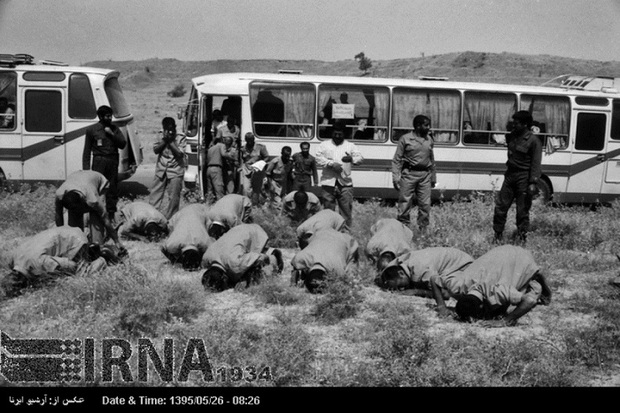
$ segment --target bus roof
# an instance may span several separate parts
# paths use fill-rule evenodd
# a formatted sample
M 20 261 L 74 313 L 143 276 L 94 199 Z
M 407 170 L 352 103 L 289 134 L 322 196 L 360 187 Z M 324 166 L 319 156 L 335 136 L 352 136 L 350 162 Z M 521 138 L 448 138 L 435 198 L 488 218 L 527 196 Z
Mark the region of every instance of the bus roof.
M 453 89 L 474 90 L 494 92 L 507 92 L 540 93 L 562 95 L 574 95 L 612 97 L 620 97 L 618 90 L 609 86 L 609 82 L 605 83 L 597 82 L 591 84 L 602 84 L 599 90 L 581 89 L 570 87 L 561 83 L 555 84 L 548 83 L 540 86 L 526 85 L 440 80 L 440 78 L 427 78 L 421 77 L 417 79 L 344 76 L 312 75 L 281 73 L 277 74 L 269 73 L 238 72 L 203 75 L 192 79 L 193 86 L 202 94 L 243 95 L 248 94 L 248 84 L 254 81 L 283 82 L 331 83 L 366 86 L 419 87 L 442 89 Z M 583 78 L 601 79 L 605 78 L 583 76 Z M 614 82 L 612 77 L 611 86 Z

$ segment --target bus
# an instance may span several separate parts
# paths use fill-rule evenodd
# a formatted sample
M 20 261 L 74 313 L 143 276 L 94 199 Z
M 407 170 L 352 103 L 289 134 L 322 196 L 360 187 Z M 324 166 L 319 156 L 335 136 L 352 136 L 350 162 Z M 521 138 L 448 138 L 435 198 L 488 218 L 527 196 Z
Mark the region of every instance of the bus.
M 355 198 L 395 199 L 399 196 L 392 183 L 391 163 L 398 139 L 411 130 L 413 117 L 423 113 L 431 118 L 431 130 L 435 143 L 437 185 L 432 191 L 433 200 L 449 200 L 456 196 L 469 196 L 472 192 L 500 190 L 506 166 L 507 154 L 505 135 L 509 132 L 511 117 L 518 110 L 529 110 L 534 120 L 533 130 L 542 142 L 542 177 L 539 181 L 539 200 L 566 203 L 584 203 L 609 202 L 620 195 L 620 97 L 617 78 L 596 76 L 562 75 L 538 86 L 480 83 L 450 80 L 438 77 L 422 77 L 411 79 L 308 75 L 298 72 L 289 71 L 276 73 L 230 73 L 206 75 L 193 78 L 188 104 L 179 114 L 189 143 L 187 149 L 190 164 L 185 179 L 188 185 L 200 185 L 205 146 L 212 140 L 212 114 L 215 109 L 238 120 L 242 137 L 251 131 L 259 142 L 265 144 L 271 157 L 278 156 L 283 146 L 290 146 L 296 153 L 301 142 L 309 141 L 313 155 L 321 141 L 329 138 L 334 119 L 346 119 L 347 138 L 356 144 L 365 160 L 352 171 Z
M 57 61 L 40 61 L 35 63 L 32 56 L 25 54 L 8 55 L 3 53 L 0 57 L 0 182 L 40 182 L 56 184 L 65 180 L 68 174 L 82 169 L 82 157 L 86 129 L 99 121 L 96 111 L 99 106 L 108 104 L 113 110 L 113 123 L 121 129 L 127 140 L 127 145 L 119 153 L 119 180 L 128 179 L 142 162 L 142 148 L 137 135 L 129 129 L 134 119 L 119 83 L 119 71 L 87 67 L 73 67 Z

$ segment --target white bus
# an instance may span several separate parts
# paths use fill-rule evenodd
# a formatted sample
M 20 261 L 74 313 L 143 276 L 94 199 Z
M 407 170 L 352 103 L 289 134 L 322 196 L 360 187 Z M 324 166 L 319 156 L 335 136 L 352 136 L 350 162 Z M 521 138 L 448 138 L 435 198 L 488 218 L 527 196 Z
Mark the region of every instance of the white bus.
M 433 191 L 433 199 L 449 199 L 458 194 L 466 197 L 473 191 L 489 191 L 501 188 L 507 155 L 505 137 L 511 117 L 518 109 L 531 112 L 543 147 L 541 193 L 545 200 L 570 203 L 608 202 L 620 195 L 620 95 L 617 90 L 618 80 L 613 78 L 564 75 L 538 86 L 456 82 L 441 78 L 398 79 L 307 75 L 292 73 L 228 73 L 193 77 L 189 102 L 184 112 L 184 130 L 190 143 L 187 150 L 190 160 L 186 183 L 200 184 L 202 157 L 199 150 L 211 140 L 212 111 L 216 109 L 237 119 L 241 127 L 241 140 L 248 130 L 256 134 L 256 141 L 265 144 L 271 156 L 278 156 L 282 147 L 288 145 L 297 153 L 300 142 L 309 141 L 313 155 L 321 141 L 328 138 L 335 117 L 347 118 L 348 136 L 359 148 L 364 158 L 363 163 L 353 169 L 355 197 L 397 198 L 397 191 L 392 187 L 391 164 L 397 140 L 411 129 L 414 116 L 423 113 L 431 118 L 431 127 L 435 142 L 435 155 L 437 170 L 437 186 Z
M 99 121 L 96 111 L 99 106 L 108 104 L 113 110 L 113 123 L 120 127 L 127 139 L 128 144 L 119 154 L 119 180 L 128 179 L 142 161 L 142 149 L 137 136 L 131 133 L 129 125 L 134 121 L 118 80 L 119 72 L 114 70 L 84 67 L 71 67 L 59 62 L 49 61 L 34 63 L 31 55 L 0 55 L 0 181 L 59 183 L 64 181 L 67 175 L 82 168 L 82 156 L 86 129 Z

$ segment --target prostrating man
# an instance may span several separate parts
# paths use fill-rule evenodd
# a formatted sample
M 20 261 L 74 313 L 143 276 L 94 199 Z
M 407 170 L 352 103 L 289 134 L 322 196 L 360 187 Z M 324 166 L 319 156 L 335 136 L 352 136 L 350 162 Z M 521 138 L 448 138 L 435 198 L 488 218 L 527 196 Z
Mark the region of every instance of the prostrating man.
M 307 189 L 319 184 L 317 164 L 315 157 L 310 154 L 310 143 L 306 141 L 301 143 L 300 144 L 300 152 L 295 153 L 292 158 L 293 164 L 293 190 L 297 190 L 302 186 Z
M 207 213 L 208 225 L 208 231 L 211 237 L 217 239 L 229 230 L 237 225 L 244 223 L 249 223 L 253 222 L 251 213 L 252 203 L 248 197 L 238 194 L 227 194 L 210 207 Z
M 18 295 L 21 290 L 25 288 L 41 286 L 62 276 L 73 275 L 83 263 L 92 263 L 92 266 L 102 270 L 108 265 L 101 255 L 101 249 L 98 245 L 90 244 L 86 235 L 82 230 L 76 227 L 61 226 L 47 229 L 27 239 L 10 254 L 8 263 L 11 271 L 4 280 L 2 284 L 6 294 L 11 297 Z
M 291 262 L 293 269 L 291 284 L 296 285 L 301 279 L 310 293 L 321 293 L 324 289 L 325 276 L 329 274 L 338 277 L 346 276 L 348 271 L 358 262 L 359 254 L 359 243 L 348 234 L 327 228 L 317 231 L 309 240 L 308 245 L 294 256 Z
M 100 173 L 105 176 L 109 183 L 109 188 L 106 194 L 106 207 L 110 220 L 114 221 L 117 209 L 118 195 L 118 179 L 119 157 L 119 149 L 123 149 L 126 145 L 126 139 L 120 128 L 112 124 L 113 112 L 111 107 L 104 105 L 98 108 L 97 111 L 99 122 L 87 128 L 86 132 L 83 152 L 82 167 L 83 170 L 92 170 Z M 91 152 L 92 154 L 92 168 L 91 165 Z
M 376 281 L 380 287 L 390 290 L 413 290 L 412 294 L 431 298 L 436 297 L 434 287 L 438 286 L 441 297 L 446 297 L 463 293 L 464 289 L 473 282 L 464 274 L 464 270 L 469 267 L 474 260 L 472 256 L 458 249 L 450 247 L 430 247 L 408 252 L 388 264 Z M 443 316 L 441 305 L 438 301 L 438 310 Z
M 392 176 L 394 188 L 399 191 L 398 208 L 398 220 L 408 226 L 410 225 L 410 214 L 414 201 L 417 205 L 418 209 L 417 225 L 421 232 L 425 232 L 428 226 L 431 207 L 431 189 L 436 185 L 436 175 L 434 155 L 434 142 L 430 133 L 430 118 L 424 115 L 416 115 L 413 120 L 413 131 L 402 136 L 399 140 L 392 161 Z
M 493 249 L 474 261 L 464 272 L 475 275 L 477 281 L 468 287 L 464 294 L 457 298 L 457 303 L 455 308 L 458 318 L 464 321 L 469 321 L 473 318 L 478 319 L 487 319 L 483 326 L 493 327 L 514 326 L 520 318 L 533 309 L 537 304 L 548 305 L 551 300 L 552 293 L 540 268 L 529 251 L 517 246 L 503 245 Z
M 371 236 L 365 248 L 365 254 L 370 261 L 375 264 L 378 271 L 380 272 L 386 267 L 388 263 L 400 256 L 412 250 L 414 247 L 412 230 L 396 219 L 392 218 L 381 218 L 371 226 L 370 230 Z
M 123 221 L 118 230 L 119 235 L 125 238 L 147 242 L 150 241 L 156 241 L 168 234 L 168 221 L 162 213 L 153 206 L 146 202 L 140 201 L 134 201 L 121 208 L 121 217 Z
M 260 282 L 267 265 L 279 272 L 283 269 L 282 255 L 280 250 L 266 247 L 270 237 L 258 224 L 240 224 L 231 229 L 214 242 L 207 250 L 202 257 L 202 267 L 206 269 L 202 277 L 202 283 L 206 290 L 222 291 L 234 287 L 238 282 L 246 281 L 246 287 Z
M 173 264 L 180 263 L 187 270 L 193 270 L 198 268 L 203 254 L 214 240 L 208 235 L 208 226 L 207 207 L 199 203 L 194 203 L 185 206 L 176 213 L 169 221 L 170 234 L 162 247 L 162 252 Z
M 311 192 L 306 192 L 305 187 L 301 186 L 296 190 L 291 192 L 284 197 L 283 201 L 282 214 L 290 218 L 292 222 L 297 223 L 304 221 L 321 210 L 322 210 L 322 206 L 318 197 Z
M 506 137 L 508 149 L 508 159 L 506 163 L 507 167 L 502 185 L 496 199 L 493 219 L 494 241 L 501 244 L 503 238 L 503 234 L 508 212 L 512 204 L 516 199 L 516 214 L 517 236 L 521 242 L 526 242 L 527 233 L 529 229 L 530 220 L 529 215 L 533 197 L 538 191 L 537 185 L 541 175 L 542 145 L 540 140 L 529 130 L 533 122 L 532 115 L 527 111 L 518 111 L 513 116 L 513 130 Z
M 331 229 L 342 232 L 346 230 L 345 221 L 341 215 L 330 209 L 323 209 L 318 212 L 307 219 L 298 226 L 296 230 L 296 233 L 300 249 L 304 249 L 307 245 L 310 238 L 315 233 L 323 229 Z
M 162 120 L 162 131 L 153 146 L 154 152 L 157 156 L 154 181 L 150 192 L 149 203 L 162 212 L 168 220 L 179 210 L 181 192 L 183 184 L 183 178 L 187 165 L 187 158 L 184 151 L 186 143 L 185 135 L 177 132 L 175 119 L 165 116 Z M 169 197 L 167 209 L 163 210 L 162 205 L 163 199 L 167 192 Z
M 109 189 L 109 182 L 101 173 L 89 170 L 82 170 L 70 174 L 65 181 L 57 190 L 55 194 L 55 221 L 57 226 L 64 226 L 64 211 L 66 207 L 68 214 L 68 225 L 84 230 L 84 214 L 89 213 L 89 231 L 90 241 L 95 244 L 103 245 L 107 237 L 111 238 L 119 249 L 121 255 L 127 252 L 120 241 L 116 230 L 111 223 L 106 207 L 106 194 Z
M 363 157 L 357 147 L 352 143 L 344 138 L 345 128 L 345 123 L 343 119 L 338 119 L 334 121 L 332 133 L 332 139 L 323 141 L 317 150 L 316 157 L 317 164 L 323 168 L 320 183 L 322 190 L 321 197 L 324 208 L 335 210 L 338 204 L 338 210 L 345 220 L 347 230 L 351 231 L 352 221 L 353 189 L 353 182 L 351 176 L 352 165 L 358 165 L 363 161 Z

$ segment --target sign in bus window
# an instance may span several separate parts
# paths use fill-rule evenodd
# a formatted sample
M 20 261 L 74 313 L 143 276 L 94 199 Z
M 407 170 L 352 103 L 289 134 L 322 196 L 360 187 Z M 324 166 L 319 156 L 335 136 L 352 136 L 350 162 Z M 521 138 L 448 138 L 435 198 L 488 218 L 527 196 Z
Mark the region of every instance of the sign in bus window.
M 354 140 L 384 142 L 387 136 L 389 105 L 389 90 L 384 87 L 377 87 L 334 84 L 324 84 L 319 86 L 319 109 L 317 120 L 320 138 L 329 139 L 335 119 L 345 119 L 345 138 Z
M 427 115 L 431 120 L 431 129 L 435 143 L 442 144 L 457 144 L 461 109 L 461 97 L 459 91 L 449 90 L 395 88 L 393 97 L 392 138 L 395 142 L 402 136 L 413 129 L 413 120 L 416 115 Z
M 250 101 L 252 112 L 252 124 L 256 136 L 265 137 L 310 138 L 314 136 L 315 100 L 315 90 L 314 85 L 301 83 L 279 83 L 255 82 L 250 85 Z
M 545 153 L 549 154 L 559 150 L 566 149 L 568 145 L 568 137 L 570 122 L 570 102 L 568 97 L 560 96 L 551 96 L 522 94 L 520 102 L 520 110 L 528 110 L 532 115 L 533 121 L 533 129 L 542 141 Z
M 463 123 L 464 121 L 463 140 L 463 144 L 490 145 L 505 145 L 506 141 L 505 135 L 509 132 L 512 115 L 516 112 L 517 104 L 517 99 L 515 94 L 511 93 L 500 93 L 478 92 L 465 92 Z
M 17 106 L 16 97 L 17 76 L 15 72 L 2 72 L 0 75 L 0 129 L 15 129 L 16 124 L 15 119 Z

